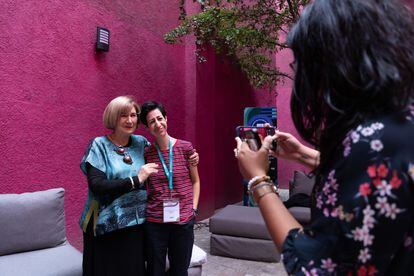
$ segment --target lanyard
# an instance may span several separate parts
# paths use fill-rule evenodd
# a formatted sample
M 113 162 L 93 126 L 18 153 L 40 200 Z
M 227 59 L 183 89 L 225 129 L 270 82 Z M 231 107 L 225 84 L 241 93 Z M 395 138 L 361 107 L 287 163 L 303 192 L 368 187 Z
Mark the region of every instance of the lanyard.
M 170 190 L 174 189 L 173 188 L 173 155 L 172 142 L 170 138 L 169 143 L 169 168 L 168 170 L 166 164 L 158 145 L 155 143 L 154 145 L 157 151 L 159 158 L 161 162 L 166 176 L 168 180 L 168 185 Z

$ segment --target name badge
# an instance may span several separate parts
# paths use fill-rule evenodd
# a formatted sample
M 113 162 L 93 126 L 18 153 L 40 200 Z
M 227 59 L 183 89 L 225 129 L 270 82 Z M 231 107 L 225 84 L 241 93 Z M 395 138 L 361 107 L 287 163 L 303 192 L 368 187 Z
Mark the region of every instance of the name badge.
M 163 201 L 163 221 L 164 223 L 171 222 L 179 222 L 180 220 L 180 215 L 179 200 L 177 199 L 169 199 Z

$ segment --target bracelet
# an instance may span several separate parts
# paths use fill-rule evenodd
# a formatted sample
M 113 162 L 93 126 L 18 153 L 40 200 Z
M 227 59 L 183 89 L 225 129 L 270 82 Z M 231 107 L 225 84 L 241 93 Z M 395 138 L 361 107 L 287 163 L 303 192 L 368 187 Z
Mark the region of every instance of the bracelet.
M 132 186 L 131 190 L 134 189 L 135 189 L 135 184 L 132 177 L 129 177 L 129 178 L 131 182 L 131 186 Z
M 247 190 L 249 191 L 256 185 L 264 181 L 266 181 L 270 180 L 270 177 L 265 175 L 263 176 L 256 176 L 251 179 L 250 180 L 248 183 Z
M 258 204 L 260 199 L 267 194 L 272 193 L 276 193 L 274 194 L 278 195 L 278 188 L 276 187 L 271 183 L 266 182 L 266 185 L 261 185 L 255 189 L 254 190 L 252 196 L 253 194 L 253 200 Z
M 264 176 L 255 176 L 248 181 L 247 189 L 250 190 L 251 188 L 252 183 L 256 181 L 260 178 Z
M 256 185 L 251 188 L 248 192 L 250 195 L 253 195 L 254 191 L 259 188 L 266 185 L 271 185 L 270 183 L 263 181 L 261 182 L 260 182 Z

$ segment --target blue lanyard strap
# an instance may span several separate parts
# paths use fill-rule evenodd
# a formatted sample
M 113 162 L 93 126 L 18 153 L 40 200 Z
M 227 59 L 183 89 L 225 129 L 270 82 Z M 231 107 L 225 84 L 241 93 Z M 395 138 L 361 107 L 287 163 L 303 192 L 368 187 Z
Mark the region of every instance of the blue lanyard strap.
M 170 190 L 174 189 L 173 188 L 173 153 L 172 142 L 170 138 L 169 143 L 169 170 L 167 167 L 165 161 L 159 148 L 157 144 L 155 142 L 154 145 L 157 151 L 159 158 L 161 162 L 166 176 L 168 180 L 168 185 Z

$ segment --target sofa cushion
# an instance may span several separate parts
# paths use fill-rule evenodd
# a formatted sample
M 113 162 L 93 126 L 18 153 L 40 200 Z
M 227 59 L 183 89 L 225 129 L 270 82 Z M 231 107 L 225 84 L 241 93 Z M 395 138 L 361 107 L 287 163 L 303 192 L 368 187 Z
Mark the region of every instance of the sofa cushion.
M 0 256 L 3 255 L 33 250 L 57 246 L 66 241 L 64 208 L 64 188 L 57 188 L 44 191 L 30 193 L 16 194 L 0 194 Z M 51 258 L 49 261 L 55 259 Z
M 210 231 L 215 234 L 243 237 L 261 239 L 271 240 L 271 239 L 262 216 L 258 207 L 252 207 L 233 205 L 228 205 L 212 216 L 209 223 Z
M 9 276 L 31 276 L 35 275 L 50 276 L 82 276 L 82 254 L 69 244 L 65 244 L 63 245 L 51 248 L 27 252 L 8 255 L 0 257 L 0 275 Z
M 257 239 L 238 237 L 223 235 L 212 234 L 210 240 L 210 251 L 211 255 L 215 255 L 228 257 L 242 259 L 267 262 L 278 262 L 280 259 L 280 255 L 277 250 L 275 245 L 272 240 Z
M 197 245 L 193 245 L 192 251 L 192 255 L 190 263 L 190 267 L 200 266 L 207 262 L 207 253 L 199 247 Z
M 192 254 L 190 262 L 189 268 L 196 267 L 200 267 L 207 262 L 207 253 L 199 247 L 198 246 L 194 244 L 192 250 Z M 166 270 L 168 270 L 170 266 L 168 257 L 167 256 L 166 263 Z
M 310 223 L 311 217 L 311 208 L 305 207 L 292 207 L 288 209 L 289 211 L 292 215 L 300 224 L 305 225 Z
M 315 177 L 310 177 L 303 172 L 299 171 L 294 171 L 294 175 L 293 179 L 290 183 L 289 188 L 289 195 L 291 196 L 295 194 L 301 193 L 309 195 L 311 195 L 315 180 Z

